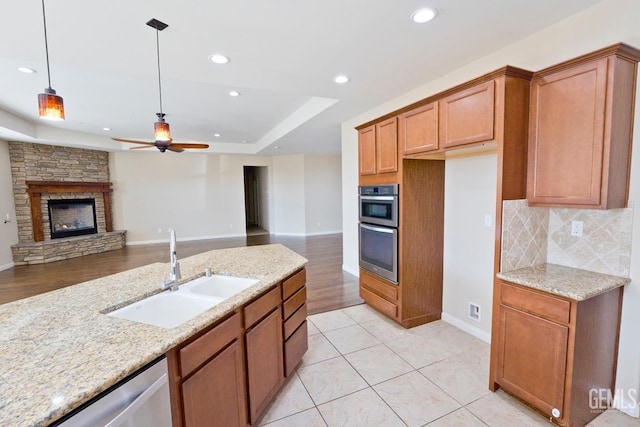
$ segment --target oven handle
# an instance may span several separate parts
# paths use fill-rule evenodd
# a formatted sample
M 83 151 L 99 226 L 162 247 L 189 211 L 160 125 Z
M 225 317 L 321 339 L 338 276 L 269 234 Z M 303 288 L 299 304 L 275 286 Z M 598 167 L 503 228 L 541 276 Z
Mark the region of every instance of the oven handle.
M 360 224 L 361 227 L 372 231 L 380 232 L 384 233 L 393 234 L 396 230 L 391 228 L 381 227 L 376 227 L 364 224 Z
M 396 197 L 392 196 L 360 196 L 360 199 L 363 200 L 383 201 L 391 201 L 395 200 Z

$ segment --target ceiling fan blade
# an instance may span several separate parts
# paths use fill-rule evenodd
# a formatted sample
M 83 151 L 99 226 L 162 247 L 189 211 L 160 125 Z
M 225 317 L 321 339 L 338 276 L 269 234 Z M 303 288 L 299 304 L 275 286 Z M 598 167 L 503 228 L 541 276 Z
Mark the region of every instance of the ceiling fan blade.
M 179 147 L 175 147 L 176 144 L 172 144 L 172 145 L 166 147 L 166 151 L 167 150 L 179 153 L 184 151 L 185 150 Z
M 209 144 L 195 143 L 173 143 L 169 146 L 172 147 L 178 148 L 195 149 L 204 149 L 209 148 Z
M 148 145 L 155 145 L 155 144 L 151 142 L 135 140 L 118 138 L 111 138 L 116 141 L 130 143 L 134 143 Z
M 151 148 L 155 145 L 151 144 L 149 145 L 145 145 L 133 147 L 128 148 L 131 150 L 142 149 L 146 149 Z

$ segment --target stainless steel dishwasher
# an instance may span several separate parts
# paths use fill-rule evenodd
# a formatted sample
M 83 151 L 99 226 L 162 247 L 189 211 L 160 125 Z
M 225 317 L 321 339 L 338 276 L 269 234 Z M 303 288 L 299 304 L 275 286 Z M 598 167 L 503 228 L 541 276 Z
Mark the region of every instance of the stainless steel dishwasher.
M 52 425 L 63 427 L 95 427 L 99 426 L 110 427 L 172 427 L 166 356 L 162 357 L 148 365 L 63 418 Z

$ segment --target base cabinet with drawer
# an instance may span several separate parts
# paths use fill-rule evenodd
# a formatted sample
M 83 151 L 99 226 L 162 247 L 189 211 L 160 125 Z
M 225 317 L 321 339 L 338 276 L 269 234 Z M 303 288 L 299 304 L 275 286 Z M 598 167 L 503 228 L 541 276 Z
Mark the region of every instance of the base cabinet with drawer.
M 308 348 L 307 341 L 305 269 L 303 269 L 270 288 L 211 326 L 191 337 L 167 352 L 173 427 L 223 426 L 227 427 L 255 425 L 284 383 L 285 377 L 291 374 Z
M 573 300 L 504 281 L 500 281 L 500 294 L 498 330 L 494 338 L 498 340 L 492 354 L 492 363 L 496 363 L 495 378 L 491 379 L 490 389 L 502 388 L 517 397 L 561 426 L 583 426 L 602 412 L 606 404 L 594 401 L 594 396 L 604 396 L 606 390 L 613 392 L 615 377 L 622 288 L 615 289 L 582 301 Z

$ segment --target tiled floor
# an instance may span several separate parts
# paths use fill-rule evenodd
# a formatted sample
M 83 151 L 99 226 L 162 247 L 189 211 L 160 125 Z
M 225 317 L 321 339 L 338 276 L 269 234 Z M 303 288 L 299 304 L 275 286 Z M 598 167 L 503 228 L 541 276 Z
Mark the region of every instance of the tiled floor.
M 547 420 L 503 392 L 491 393 L 488 389 L 489 345 L 445 322 L 439 321 L 407 330 L 380 315 L 364 304 L 339 310 L 309 316 L 309 349 L 295 375 L 291 376 L 259 423 L 270 427 L 359 426 L 428 426 L 432 427 L 459 426 L 550 426 Z M 617 411 L 610 410 L 593 421 L 589 426 L 640 427 L 640 421 Z

